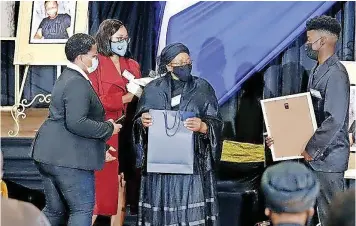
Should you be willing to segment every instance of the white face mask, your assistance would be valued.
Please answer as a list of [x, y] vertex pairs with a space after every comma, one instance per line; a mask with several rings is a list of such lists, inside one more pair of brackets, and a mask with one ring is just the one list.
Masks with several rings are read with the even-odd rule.
[[48, 12], [47, 13], [49, 16], [53, 16], [57, 14], [57, 9], [50, 9], [46, 11]]
[[[99, 62], [97, 57], [95, 57], [91, 59], [92, 63], [92, 65], [93, 66], [89, 67], [83, 63], [87, 68], [87, 70], [89, 74], [93, 72], [97, 69]], [[85, 57], [87, 57], [86, 55]]]

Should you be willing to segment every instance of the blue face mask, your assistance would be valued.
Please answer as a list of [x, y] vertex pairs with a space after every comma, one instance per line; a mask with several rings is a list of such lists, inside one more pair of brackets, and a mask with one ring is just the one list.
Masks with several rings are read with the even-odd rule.
[[111, 42], [111, 48], [112, 52], [120, 56], [124, 56], [126, 54], [128, 46], [128, 42], [125, 40], [126, 41], [118, 42]]

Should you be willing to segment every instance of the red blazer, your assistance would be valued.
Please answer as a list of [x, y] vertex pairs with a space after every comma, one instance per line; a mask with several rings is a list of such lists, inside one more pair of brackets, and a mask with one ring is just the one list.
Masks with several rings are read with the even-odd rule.
[[122, 97], [127, 93], [126, 85], [129, 81], [120, 74], [126, 70], [133, 74], [137, 78], [141, 77], [140, 67], [138, 63], [134, 60], [129, 58], [119, 57], [121, 72], [119, 73], [116, 68], [110, 57], [106, 57], [98, 54], [99, 64], [98, 68], [94, 72], [89, 75], [90, 80], [94, 89], [98, 95], [104, 107], [106, 114], [106, 119], [111, 118], [115, 120], [120, 117], [122, 113], [126, 111], [126, 104], [123, 104]]

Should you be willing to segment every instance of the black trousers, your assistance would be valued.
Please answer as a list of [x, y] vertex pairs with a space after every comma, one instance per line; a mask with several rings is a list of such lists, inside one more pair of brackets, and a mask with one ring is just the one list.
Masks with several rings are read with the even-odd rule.
[[320, 193], [318, 197], [317, 198], [317, 211], [320, 222], [322, 226], [326, 226], [327, 219], [329, 215], [329, 207], [334, 196], [340, 192], [342, 192], [346, 190], [346, 185], [344, 177], [344, 173], [336, 173], [322, 172], [314, 171], [314, 172], [320, 183]]

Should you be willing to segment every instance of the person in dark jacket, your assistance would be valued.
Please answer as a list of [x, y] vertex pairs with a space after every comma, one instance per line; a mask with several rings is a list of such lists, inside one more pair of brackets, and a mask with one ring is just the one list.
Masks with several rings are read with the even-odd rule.
[[300, 163], [286, 161], [267, 168], [262, 177], [261, 186], [265, 199], [265, 204], [266, 206], [265, 213], [271, 220], [274, 226], [301, 226], [308, 225], [314, 214], [314, 206], [320, 189], [320, 185], [317, 179], [311, 170], [310, 170], [304, 165]]
[[330, 207], [330, 213], [331, 213], [328, 217], [328, 221], [327, 226], [354, 226], [355, 224], [355, 189], [351, 189], [339, 194], [334, 198]]
[[48, 118], [42, 125], [36, 135], [31, 150], [31, 155], [35, 161], [43, 180], [44, 191], [46, 199], [46, 205], [43, 211], [49, 220], [52, 226], [60, 225], [77, 226], [90, 226], [94, 203], [94, 171], [102, 168], [104, 164], [106, 147], [105, 141], [119, 132], [121, 125], [115, 124], [113, 120], [104, 121], [105, 111], [87, 76], [91, 72], [98, 66], [97, 49], [94, 38], [86, 34], [76, 34], [67, 40], [65, 47], [65, 54], [70, 63], [57, 80], [52, 91], [51, 101]]
[[[328, 215], [328, 209], [333, 196], [337, 193], [345, 190], [344, 172], [347, 170], [350, 151], [350, 143], [348, 130], [349, 124], [350, 83], [347, 71], [335, 54], [336, 46], [341, 30], [341, 26], [336, 19], [328, 16], [320, 16], [309, 20], [306, 25], [307, 29], [307, 35], [306, 52], [308, 57], [317, 61], [317, 65], [313, 68], [309, 77], [308, 90], [311, 94], [316, 119], [318, 128], [307, 144], [305, 150], [302, 154], [307, 164], [315, 173], [321, 184], [321, 190], [317, 202], [318, 215], [322, 226], [326, 226], [326, 219]], [[269, 137], [266, 141], [269, 146], [274, 142]]]

